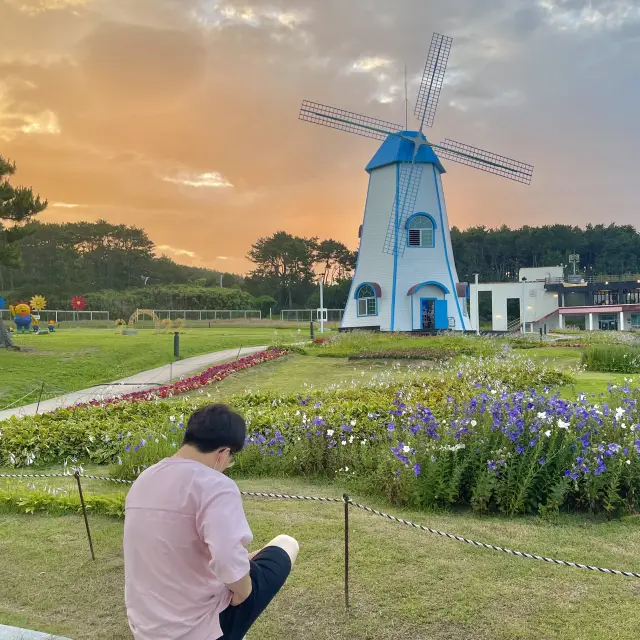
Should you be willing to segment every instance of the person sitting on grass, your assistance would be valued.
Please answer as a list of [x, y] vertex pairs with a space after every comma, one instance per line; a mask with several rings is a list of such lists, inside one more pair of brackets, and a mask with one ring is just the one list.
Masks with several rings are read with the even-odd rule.
[[224, 474], [245, 444], [246, 426], [242, 417], [224, 404], [215, 404], [198, 409], [192, 414], [187, 425], [182, 446], [176, 454], [146, 469], [134, 482], [126, 498], [124, 536], [125, 600], [129, 625], [136, 640], [241, 640], [284, 584], [298, 555], [299, 547], [295, 539], [286, 535], [279, 535], [261, 549], [250, 554], [247, 549], [253, 537], [244, 512], [240, 492], [235, 482]]

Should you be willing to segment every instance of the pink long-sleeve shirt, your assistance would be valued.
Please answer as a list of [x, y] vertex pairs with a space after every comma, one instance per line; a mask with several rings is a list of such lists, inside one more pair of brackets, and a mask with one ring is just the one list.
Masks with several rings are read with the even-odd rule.
[[240, 492], [235, 482], [226, 476], [198, 462], [185, 459], [167, 458], [145, 470], [133, 484], [126, 499], [124, 535], [125, 599], [130, 627], [136, 640], [213, 640], [222, 636], [218, 615], [230, 604], [231, 592], [225, 585], [238, 581], [250, 571], [247, 548], [253, 537], [244, 513]]

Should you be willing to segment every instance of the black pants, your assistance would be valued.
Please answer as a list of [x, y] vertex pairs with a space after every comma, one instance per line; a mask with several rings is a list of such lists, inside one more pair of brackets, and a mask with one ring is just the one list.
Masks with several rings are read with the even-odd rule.
[[242, 640], [250, 628], [283, 586], [291, 571], [291, 561], [288, 555], [282, 548], [271, 546], [263, 549], [250, 563], [250, 576], [252, 583], [252, 593], [243, 603], [237, 606], [230, 606], [220, 614], [220, 623], [224, 636], [219, 640]]

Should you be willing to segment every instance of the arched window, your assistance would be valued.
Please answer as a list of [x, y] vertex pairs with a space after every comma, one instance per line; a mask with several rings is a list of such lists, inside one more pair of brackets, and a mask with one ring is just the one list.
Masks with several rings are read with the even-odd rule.
[[368, 284], [362, 284], [358, 290], [357, 295], [357, 316], [373, 316], [377, 315], [377, 297], [374, 288]]
[[408, 247], [434, 247], [434, 223], [432, 219], [426, 215], [419, 214], [412, 217], [408, 222]]

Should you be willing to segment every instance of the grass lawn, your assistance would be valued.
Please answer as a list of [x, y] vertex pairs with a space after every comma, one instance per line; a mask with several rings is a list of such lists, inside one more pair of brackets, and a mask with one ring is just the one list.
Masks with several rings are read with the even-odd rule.
[[[173, 335], [143, 329], [136, 335], [123, 335], [114, 329], [62, 329], [53, 334], [15, 335], [14, 344], [31, 349], [24, 352], [3, 352], [0, 370], [0, 410], [40, 386], [45, 380], [45, 397], [52, 397], [63, 393], [82, 389], [98, 383], [105, 383], [171, 362], [173, 358]], [[186, 329], [180, 338], [180, 353], [183, 358], [230, 348], [267, 345], [276, 340], [299, 340], [297, 329], [280, 329], [276, 334], [273, 328], [253, 327], [246, 328], [218, 326], [209, 329]], [[37, 392], [19, 404], [37, 401]]]
[[322, 389], [335, 384], [358, 384], [371, 380], [374, 376], [394, 371], [406, 370], [409, 366], [416, 366], [416, 362], [400, 362], [376, 360], [354, 362], [344, 358], [321, 358], [292, 354], [231, 375], [215, 385], [206, 389], [193, 392], [189, 395], [208, 393], [215, 399], [221, 399], [250, 391], [278, 391], [284, 394], [301, 393], [308, 389], [315, 388]]
[[[560, 567], [483, 550], [423, 533], [359, 511], [351, 510], [351, 614], [346, 616], [343, 604], [343, 522], [341, 505], [269, 501], [246, 499], [245, 506], [257, 547], [282, 531], [295, 536], [301, 543], [301, 555], [288, 584], [247, 638], [323, 640], [393, 640], [404, 638], [443, 640], [505, 640], [510, 639], [623, 640], [637, 638], [637, 615], [640, 581]], [[122, 522], [92, 515], [91, 522], [97, 561], [90, 560], [82, 517], [0, 515], [0, 554], [6, 561], [0, 563], [0, 619], [4, 623], [62, 634], [78, 640], [130, 640], [123, 604]], [[479, 518], [464, 514], [421, 514], [391, 511], [396, 514], [466, 537], [563, 559], [640, 572], [640, 529], [638, 517], [609, 523], [564, 516], [550, 523], [534, 519]], [[313, 486], [288, 480], [239, 481], [241, 489], [341, 496], [337, 486]]]
[[[397, 371], [405, 371], [410, 367], [424, 367], [424, 376], [430, 375], [425, 363], [420, 361], [369, 360], [351, 361], [345, 358], [292, 355], [253, 368], [233, 374], [224, 380], [209, 388], [193, 392], [193, 395], [209, 393], [213, 399], [223, 399], [250, 391], [279, 391], [284, 394], [301, 393], [311, 388], [322, 389], [335, 384], [345, 385], [362, 383], [371, 380], [375, 375], [387, 374]], [[575, 385], [558, 389], [558, 393], [564, 398], [575, 398], [581, 392], [589, 394], [606, 392], [609, 383], [621, 385], [629, 375], [609, 373], [577, 372]], [[577, 368], [580, 363], [580, 349], [539, 348], [520, 351], [525, 356], [537, 360], [547, 360], [551, 364], [564, 368]]]
[[[559, 390], [559, 395], [566, 398], [574, 398], [582, 392], [588, 395], [606, 393], [609, 383], [620, 386], [624, 385], [626, 379], [634, 378], [633, 374], [607, 373], [581, 371], [576, 374], [576, 384]], [[546, 360], [556, 366], [567, 369], [580, 367], [582, 349], [574, 348], [539, 348], [522, 351], [525, 355], [535, 360]]]

